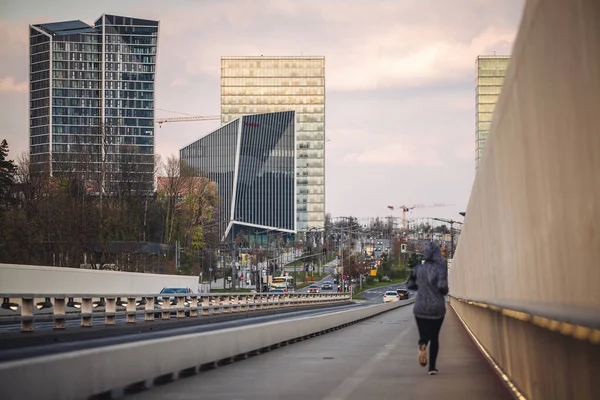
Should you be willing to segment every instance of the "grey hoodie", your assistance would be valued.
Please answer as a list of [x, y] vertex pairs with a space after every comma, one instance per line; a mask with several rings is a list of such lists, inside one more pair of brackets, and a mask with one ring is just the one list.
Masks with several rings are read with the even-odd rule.
[[414, 312], [416, 317], [428, 319], [439, 319], [445, 316], [445, 296], [448, 292], [447, 268], [445, 265], [439, 246], [433, 242], [427, 242], [424, 247], [424, 263], [414, 268], [412, 272], [410, 281], [416, 282], [418, 289], [418, 294], [415, 301]]

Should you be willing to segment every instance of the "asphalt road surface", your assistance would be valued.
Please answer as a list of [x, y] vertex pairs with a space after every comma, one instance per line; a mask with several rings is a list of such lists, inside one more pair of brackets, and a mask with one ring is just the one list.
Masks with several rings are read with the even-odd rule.
[[236, 399], [243, 400], [308, 399], [333, 400], [401, 399], [427, 400], [434, 399], [457, 400], [499, 400], [508, 398], [454, 314], [450, 309], [441, 331], [440, 350], [437, 365], [441, 374], [431, 377], [417, 361], [418, 332], [412, 313], [412, 306], [406, 306], [388, 312], [337, 331], [288, 346], [245, 360], [211, 370], [139, 393], [131, 395], [127, 400], [190, 399], [206, 398], [217, 400]]
[[[316, 309], [290, 311], [283, 313], [251, 317], [175, 328], [156, 331], [141, 331], [116, 336], [88, 338], [61, 342], [46, 343], [38, 345], [32, 345], [16, 348], [7, 347], [0, 352], [0, 362], [78, 350], [117, 344], [127, 343], [164, 337], [211, 331], [244, 326], [248, 326], [267, 322], [278, 321], [310, 316], [316, 316], [366, 306], [366, 304], [352, 303], [351, 304], [323, 307]], [[94, 328], [99, 334], [103, 330], [110, 330], [111, 327], [98, 326]], [[19, 334], [31, 337], [32, 334]], [[86, 329], [84, 331], [91, 332]]]

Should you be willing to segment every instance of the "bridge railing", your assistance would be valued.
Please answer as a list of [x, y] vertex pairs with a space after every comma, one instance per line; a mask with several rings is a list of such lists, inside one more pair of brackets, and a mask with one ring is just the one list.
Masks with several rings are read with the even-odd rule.
[[[91, 327], [98, 322], [98, 318], [104, 318], [104, 325], [117, 325], [117, 316], [125, 316], [125, 323], [151, 322], [156, 319], [170, 320], [173, 313], [177, 319], [205, 317], [216, 315], [305, 306], [341, 303], [351, 301], [351, 296], [347, 293], [322, 293], [318, 294], [298, 293], [242, 293], [192, 294], [141, 294], [135, 295], [103, 294], [0, 294], [2, 301], [0, 316], [0, 321], [8, 319], [20, 321], [22, 332], [33, 332], [35, 328], [35, 321], [41, 317], [49, 317], [53, 322], [53, 329], [58, 330], [66, 329], [66, 319], [80, 319], [80, 327]], [[137, 318], [141, 315], [145, 316], [143, 321]]]

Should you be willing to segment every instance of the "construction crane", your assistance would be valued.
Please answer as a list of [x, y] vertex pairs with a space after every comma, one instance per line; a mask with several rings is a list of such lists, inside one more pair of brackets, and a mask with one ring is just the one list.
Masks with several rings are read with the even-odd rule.
[[[397, 207], [402, 209], [402, 229], [406, 231], [406, 214], [412, 210], [413, 209], [421, 208], [438, 207], [454, 206], [454, 204], [436, 203], [429, 205], [423, 204], [419, 204], [411, 206], [407, 206], [403, 205], [399, 207]], [[396, 208], [393, 206], [388, 206], [387, 208], [392, 210], [392, 211]]]
[[212, 115], [210, 116], [194, 116], [182, 117], [160, 118], [156, 118], [155, 121], [161, 128], [162, 124], [168, 122], [188, 122], [201, 121], [218, 120], [222, 119], [220, 115]]

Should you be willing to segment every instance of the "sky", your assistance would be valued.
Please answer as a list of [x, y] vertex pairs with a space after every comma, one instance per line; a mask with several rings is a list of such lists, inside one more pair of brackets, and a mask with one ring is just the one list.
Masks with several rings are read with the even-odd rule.
[[[7, 139], [13, 160], [28, 149], [28, 24], [78, 19], [91, 24], [103, 13], [160, 20], [155, 104], [157, 118], [182, 116], [167, 110], [196, 115], [218, 115], [220, 111], [220, 57], [237, 55], [317, 55], [326, 57], [326, 210], [334, 216], [374, 217], [391, 215], [387, 205], [396, 206], [393, 216], [400, 217], [399, 205], [446, 203], [447, 207], [415, 209], [410, 216], [461, 219], [458, 213], [466, 209], [475, 173], [475, 61], [477, 54], [510, 54], [522, 14], [525, 0], [183, 0], [171, 1], [151, 0], [105, 1], [57, 0], [25, 0], [0, 2], [0, 139]], [[179, 149], [219, 126], [219, 121], [162, 124], [156, 131], [156, 151], [163, 159], [179, 153]]]

